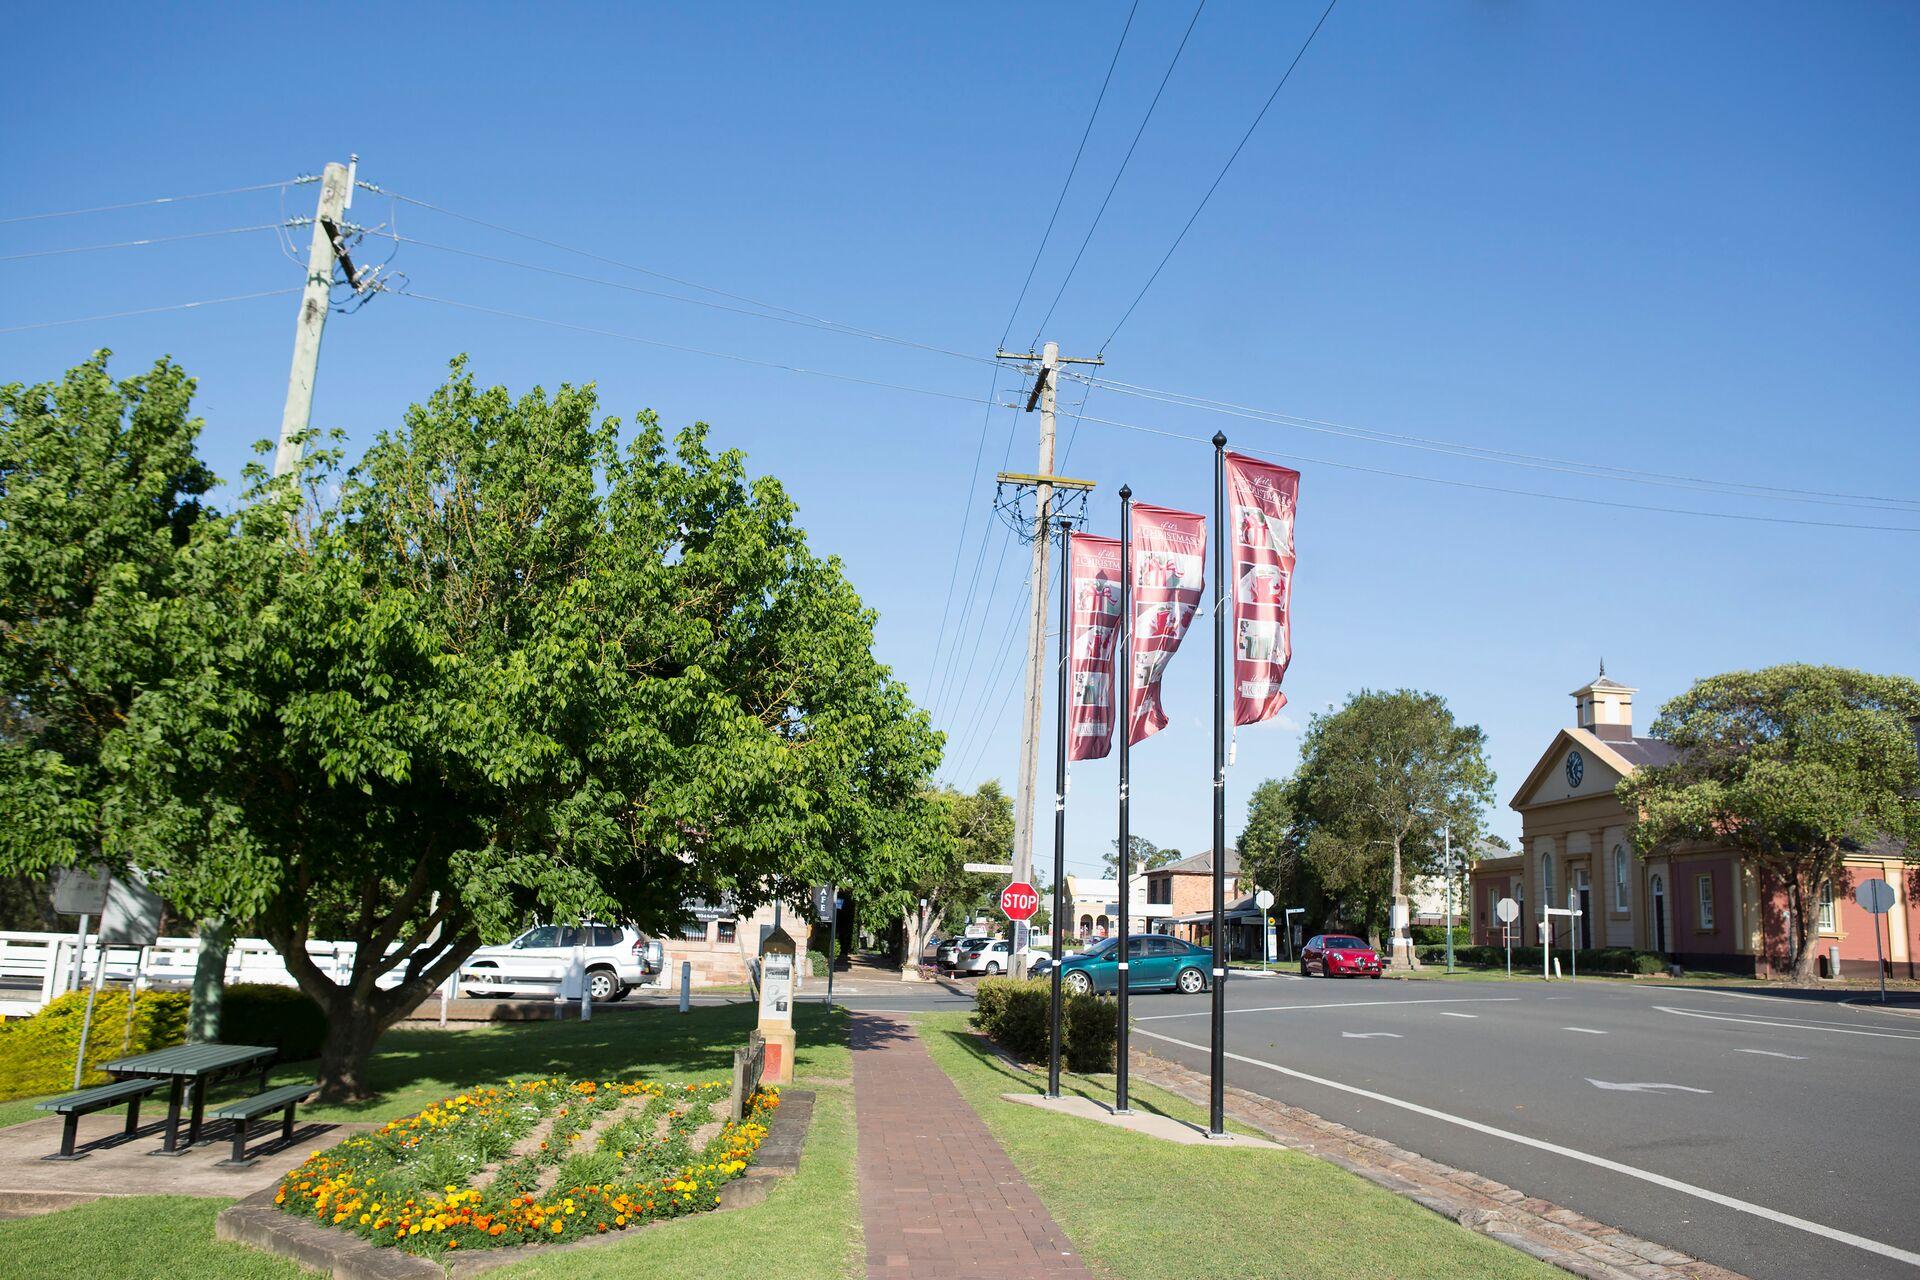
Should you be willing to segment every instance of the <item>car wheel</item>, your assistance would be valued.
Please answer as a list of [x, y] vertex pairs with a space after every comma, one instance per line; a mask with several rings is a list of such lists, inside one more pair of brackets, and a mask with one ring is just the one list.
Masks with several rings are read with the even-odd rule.
[[1311, 972], [1306, 960], [1300, 961], [1300, 976], [1304, 978], [1311, 976]]
[[590, 998], [597, 1002], [607, 1002], [617, 998], [616, 993], [621, 985], [616, 974], [611, 971], [603, 969], [594, 969], [587, 976], [587, 985]]
[[1072, 995], [1084, 995], [1089, 993], [1092, 988], [1091, 979], [1084, 973], [1077, 970], [1066, 975], [1064, 979], [1064, 985]]
[[990, 961], [986, 966], [986, 972], [988, 976], [996, 976], [1000, 974], [1002, 970], [998, 962]]
[[609, 997], [610, 1001], [617, 1002], [625, 999], [632, 989], [630, 986], [622, 981], [613, 995]]
[[1179, 991], [1187, 995], [1198, 994], [1206, 988], [1206, 977], [1199, 969], [1187, 968], [1180, 971], [1176, 983]]
[[1369, 975], [1372, 979], [1377, 980], [1383, 975], [1377, 971]]

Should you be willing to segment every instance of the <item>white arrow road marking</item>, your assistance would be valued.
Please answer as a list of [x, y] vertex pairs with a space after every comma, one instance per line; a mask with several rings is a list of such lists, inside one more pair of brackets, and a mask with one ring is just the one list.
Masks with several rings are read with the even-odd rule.
[[[1449, 1113], [1350, 1084], [1318, 1076], [1245, 1055], [1227, 1052], [1225, 1058], [1348, 1094], [1364, 1098], [1499, 1139], [1596, 1167], [1844, 1244], [1920, 1268], [1920, 1253], [1914, 1252], [1607, 1158]], [[1209, 1046], [1139, 1029], [1136, 1034], [1199, 1052], [1210, 1052]]]
[[1365, 1033], [1343, 1032], [1343, 1038], [1365, 1039], [1370, 1038], [1404, 1038], [1399, 1033], [1385, 1032], [1369, 1032]]
[[[1229, 1008], [1229, 1015], [1251, 1014], [1269, 1012], [1361, 1008], [1397, 1008], [1412, 1005], [1428, 1005], [1472, 1003], [1519, 1002], [1520, 997], [1469, 997], [1404, 1000], [1376, 1000], [1349, 1002], [1333, 1002], [1247, 1008]], [[1210, 1010], [1199, 1011], [1134, 1018], [1135, 1022], [1211, 1016]]]
[[1635, 1083], [1619, 1082], [1609, 1082], [1587, 1077], [1589, 1083], [1597, 1088], [1604, 1090], [1642, 1093], [1668, 1090], [1700, 1094], [1712, 1094], [1712, 1090], [1667, 1083], [1639, 1082]]
[[1668, 1006], [1653, 1006], [1656, 1010], [1685, 1017], [1726, 1022], [1744, 1026], [1810, 1030], [1871, 1037], [1913, 1041], [1920, 1040], [1920, 1034], [1895, 1031], [1869, 1030], [1822, 1022], [1767, 1020], [1740, 1015], [1717, 1014], [1694, 1011]]
[[1569, 1026], [1561, 1028], [1564, 1031], [1595, 1035], [1604, 1035], [1608, 1033], [1606, 1031], [1579, 1027]]
[[1480, 1015], [1475, 1014], [1444, 1010], [1440, 1012], [1440, 1016], [1445, 1016], [1466, 1019], [1474, 1019]]
[[1760, 1049], [1740, 1048], [1733, 1051], [1748, 1054], [1798, 1061], [1804, 1061], [1808, 1060], [1805, 1056], [1795, 1055], [1779, 1052]]

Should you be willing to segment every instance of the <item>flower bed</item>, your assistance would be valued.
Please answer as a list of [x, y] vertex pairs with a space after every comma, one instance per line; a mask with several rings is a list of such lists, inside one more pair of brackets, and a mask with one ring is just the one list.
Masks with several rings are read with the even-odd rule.
[[576, 1239], [715, 1208], [721, 1187], [744, 1172], [764, 1138], [780, 1098], [770, 1089], [755, 1094], [743, 1122], [718, 1124], [714, 1113], [727, 1102], [729, 1086], [720, 1082], [686, 1085], [549, 1078], [467, 1091], [314, 1155], [283, 1178], [273, 1201], [284, 1210], [347, 1229], [374, 1243], [421, 1253]]

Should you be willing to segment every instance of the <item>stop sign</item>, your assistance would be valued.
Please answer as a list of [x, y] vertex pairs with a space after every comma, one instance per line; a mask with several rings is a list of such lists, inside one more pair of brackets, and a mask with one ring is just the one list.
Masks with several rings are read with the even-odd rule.
[[1039, 899], [1037, 892], [1031, 884], [1023, 881], [1015, 881], [1002, 890], [999, 901], [1001, 909], [1008, 918], [1016, 922], [1029, 920], [1038, 911]]

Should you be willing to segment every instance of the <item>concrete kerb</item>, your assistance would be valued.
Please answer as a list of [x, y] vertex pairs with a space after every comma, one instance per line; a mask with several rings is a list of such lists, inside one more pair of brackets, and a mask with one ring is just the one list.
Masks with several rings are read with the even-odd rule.
[[[336, 1280], [457, 1280], [528, 1259], [615, 1243], [654, 1223], [557, 1245], [518, 1245], [467, 1254], [443, 1262], [374, 1244], [349, 1233], [284, 1211], [272, 1202], [278, 1186], [263, 1189], [223, 1211], [216, 1219], [215, 1233], [218, 1240], [240, 1243], [290, 1259]], [[780, 1106], [751, 1167], [721, 1190], [721, 1203], [712, 1212], [737, 1210], [764, 1202], [776, 1180], [797, 1171], [812, 1117], [814, 1095], [809, 1089], [782, 1090]]]
[[[1321, 1158], [1473, 1230], [1586, 1280], [1747, 1280], [1737, 1273], [1616, 1229], [1493, 1180], [1434, 1161], [1308, 1112], [1229, 1085], [1226, 1090], [1228, 1115], [1268, 1136], [1281, 1146]], [[1197, 1104], [1206, 1103], [1207, 1078], [1183, 1065], [1142, 1050], [1129, 1057], [1133, 1075]]]

